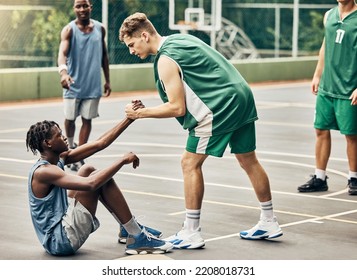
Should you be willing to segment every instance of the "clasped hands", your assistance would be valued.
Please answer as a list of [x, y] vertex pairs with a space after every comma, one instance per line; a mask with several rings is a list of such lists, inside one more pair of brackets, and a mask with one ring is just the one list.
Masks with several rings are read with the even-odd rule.
[[139, 111], [136, 110], [140, 109], [145, 108], [145, 106], [142, 102], [141, 100], [132, 100], [132, 102], [126, 105], [125, 109], [126, 117], [130, 119], [134, 120], [139, 118]]

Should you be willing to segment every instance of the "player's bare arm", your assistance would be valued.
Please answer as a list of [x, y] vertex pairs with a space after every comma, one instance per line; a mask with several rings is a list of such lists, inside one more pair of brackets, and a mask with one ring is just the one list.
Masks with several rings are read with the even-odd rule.
[[140, 109], [134, 110], [132, 104], [128, 104], [125, 109], [128, 118], [134, 119], [143, 118], [166, 118], [183, 116], [186, 112], [185, 97], [185, 93], [179, 70], [175, 62], [165, 56], [161, 56], [158, 62], [158, 67], [159, 75], [164, 87], [168, 97], [168, 102], [162, 104], [158, 106], [152, 107], [148, 107]]
[[51, 190], [51, 186], [54, 185], [71, 190], [94, 191], [103, 185], [118, 172], [123, 165], [132, 163], [134, 168], [139, 167], [139, 159], [134, 153], [126, 153], [122, 158], [118, 159], [115, 163], [108, 167], [99, 171], [92, 175], [87, 177], [84, 177], [67, 173], [57, 166], [52, 164], [42, 165], [34, 173], [32, 184], [32, 190], [36, 197], [45, 197]]
[[104, 149], [116, 140], [119, 136], [133, 121], [133, 120], [126, 118], [119, 123], [96, 140], [92, 142], [89, 142], [77, 147], [76, 149], [72, 149], [64, 152], [59, 155], [64, 160], [65, 164], [67, 164], [80, 161]]
[[318, 88], [320, 81], [321, 76], [323, 71], [324, 65], [324, 54], [325, 44], [325, 40], [323, 40], [323, 42], [319, 52], [319, 56], [318, 61], [314, 74], [311, 85], [312, 93], [316, 95], [318, 91]]
[[[318, 62], [316, 67], [312, 81], [311, 86], [312, 93], [316, 95], [318, 91], [318, 87], [320, 82], [320, 78], [321, 78], [324, 66], [324, 61], [325, 43], [325, 39], [324, 37], [319, 53]], [[330, 11], [329, 9], [324, 15], [323, 23], [325, 26], [327, 19], [328, 15]]]
[[102, 65], [105, 81], [104, 88], [104, 92], [103, 96], [106, 97], [110, 96], [111, 92], [110, 77], [109, 64], [108, 53], [105, 41], [106, 32], [104, 27], [102, 25], [102, 46], [103, 52], [102, 61]]
[[69, 25], [66, 25], [62, 30], [61, 35], [61, 39], [59, 48], [58, 61], [59, 68], [59, 72], [61, 76], [61, 84], [63, 88], [69, 89], [70, 85], [75, 82], [74, 81], [68, 74], [67, 69], [68, 68], [62, 67], [67, 65], [67, 55], [69, 50], [70, 44], [70, 40], [72, 33], [72, 31]]

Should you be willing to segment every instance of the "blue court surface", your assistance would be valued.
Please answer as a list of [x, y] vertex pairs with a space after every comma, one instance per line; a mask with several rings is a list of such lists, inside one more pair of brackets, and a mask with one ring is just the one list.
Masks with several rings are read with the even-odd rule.
[[[58, 258], [48, 255], [41, 246], [34, 232], [29, 214], [27, 187], [27, 173], [37, 157], [26, 151], [25, 140], [28, 127], [37, 121], [48, 119], [56, 121], [63, 127], [63, 108], [61, 99], [37, 102], [22, 102], [0, 105], [0, 220], [0, 260], [104, 260], [127, 259], [213, 260], [357, 260], [357, 196], [348, 195], [346, 186], [348, 169], [345, 138], [336, 131], [332, 133], [333, 144], [331, 158], [328, 166], [329, 188], [327, 192], [303, 194], [297, 192], [297, 186], [307, 181], [314, 170], [314, 156], [315, 134], [313, 126], [315, 96], [311, 94], [309, 81], [291, 83], [258, 84], [252, 86], [256, 101], [259, 117], [256, 124], [257, 136], [257, 154], [270, 179], [275, 213], [284, 232], [283, 236], [274, 240], [248, 241], [239, 238], [238, 233], [255, 225], [260, 215], [259, 205], [247, 176], [228, 150], [223, 158], [209, 157], [204, 165], [205, 193], [201, 217], [202, 236], [206, 239], [206, 248], [195, 250], [175, 250], [165, 255], [132, 257], [125, 254], [124, 245], [117, 243], [118, 225], [111, 215], [100, 204], [97, 214], [101, 226], [74, 256]], [[137, 154], [141, 160], [139, 168], [135, 169], [128, 165], [123, 167], [115, 176], [134, 214], [140, 223], [162, 230], [165, 237], [177, 232], [181, 227], [184, 217], [183, 183], [180, 162], [187, 135], [175, 119], [146, 119], [135, 121], [111, 146], [88, 159], [87, 162], [99, 168], [106, 167], [125, 152], [131, 151]], [[101, 100], [100, 117], [94, 120], [90, 141], [98, 137], [124, 117], [124, 106], [133, 99], [142, 99], [146, 107], [162, 104], [155, 92], [135, 93], [129, 94], [115, 94]], [[79, 132], [80, 122], [78, 118], [76, 136]]]

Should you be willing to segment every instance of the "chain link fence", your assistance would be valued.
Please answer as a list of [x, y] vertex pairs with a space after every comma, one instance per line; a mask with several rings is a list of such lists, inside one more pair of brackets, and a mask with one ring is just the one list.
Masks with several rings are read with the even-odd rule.
[[[72, 7], [74, 0], [34, 0], [30, 1], [8, 0], [0, 0], [0, 68], [52, 67], [56, 65], [61, 30], [67, 23], [75, 18]], [[243, 34], [250, 40], [260, 57], [279, 57], [292, 55], [293, 41], [293, 0], [279, 0], [266, 2], [262, 0], [248, 0], [244, 1], [222, 0], [222, 17], [240, 29]], [[129, 15], [137, 11], [145, 12], [160, 34], [167, 35], [179, 32], [179, 31], [169, 29], [169, 0], [108, 0], [108, 15], [107, 40], [110, 64], [149, 63], [152, 58], [142, 60], [129, 54], [127, 47], [118, 41], [118, 31], [123, 20]], [[336, 4], [336, 0], [314, 0], [310, 1], [300, 0], [298, 44], [298, 56], [317, 55], [323, 36], [322, 18], [328, 8]], [[93, 5], [92, 18], [102, 22], [102, 0], [92, 0]], [[201, 0], [176, 0], [178, 10], [188, 8], [188, 3], [210, 5]], [[209, 44], [211, 39], [210, 34], [200, 31], [190, 31], [190, 33], [200, 38]]]

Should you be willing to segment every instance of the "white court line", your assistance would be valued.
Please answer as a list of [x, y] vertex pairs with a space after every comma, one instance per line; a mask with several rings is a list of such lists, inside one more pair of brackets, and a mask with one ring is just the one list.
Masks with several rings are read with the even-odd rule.
[[256, 121], [256, 125], [262, 125], [279, 126], [297, 127], [309, 128], [313, 129], [313, 125], [309, 124], [310, 125], [297, 123], [279, 122], [278, 122], [258, 121], [260, 120]]
[[[63, 101], [61, 97], [44, 102], [42, 101], [38, 103], [34, 100], [30, 100], [29, 103], [24, 103], [22, 104], [18, 102], [12, 104], [10, 103], [5, 106], [0, 106], [0, 111], [4, 111], [16, 109], [28, 108], [32, 109], [37, 108], [49, 107], [61, 105]], [[306, 81], [295, 81], [297, 82], [277, 83], [273, 83], [268, 85], [263, 83], [261, 84], [252, 84], [251, 87], [252, 90], [272, 89], [293, 88], [306, 87], [306, 86], [310, 88], [310, 83]], [[153, 90], [152, 93], [150, 91], [146, 91], [145, 94], [140, 94], [140, 91], [136, 91], [131, 94], [133, 95], [121, 96], [112, 96], [108, 98], [102, 98], [101, 101], [103, 103], [110, 103], [116, 100], [127, 100], [131, 101], [134, 98], [139, 98], [143, 100], [152, 98], [159, 99], [159, 96], [156, 90]]]
[[14, 178], [19, 179], [27, 180], [28, 178], [29, 177], [21, 176], [6, 174], [4, 174], [0, 173], [0, 177]]
[[[353, 210], [332, 214], [324, 216], [319, 216], [288, 211], [284, 211], [275, 209], [274, 212], [284, 214], [309, 218], [304, 220], [281, 225], [282, 228], [301, 224], [310, 222], [314, 222], [324, 220], [332, 220], [338, 222], [348, 223], [353, 224], [357, 224], [357, 222], [343, 219], [336, 219], [336, 217], [350, 214], [357, 213], [357, 210]], [[159, 197], [169, 199], [184, 200], [184, 197], [180, 197], [171, 195], [167, 195], [149, 192], [136, 191], [124, 189], [121, 190], [125, 193], [130, 193], [140, 195]], [[245, 205], [208, 200], [204, 199], [202, 203], [224, 206], [240, 208], [247, 209], [252, 209], [260, 211], [260, 207], [249, 206]], [[227, 235], [209, 239], [205, 242], [209, 242], [238, 236], [238, 232], [233, 234]], [[21, 176], [17, 176], [2, 174], [0, 176], [22, 179], [27, 180], [27, 177]], [[181, 212], [171, 213], [171, 215], [175, 214], [176, 215], [185, 213], [182, 210]], [[157, 176], [144, 176], [146, 177], [157, 178]], [[122, 173], [120, 174], [134, 175], [130, 173]], [[329, 198], [336, 201], [341, 199], [337, 199]], [[170, 179], [177, 181], [183, 181], [176, 179]], [[313, 197], [318, 199], [322, 197], [320, 197]], [[352, 200], [347, 202], [353, 202]], [[248, 189], [247, 187], [243, 189]], [[143, 177], [142, 175], [139, 177]]]
[[[28, 129], [24, 128], [19, 128], [15, 129], [10, 129], [0, 130], [0, 133], [3, 134], [7, 133], [22, 132], [27, 132]], [[12, 140], [10, 139], [3, 139], [3, 141]], [[14, 141], [16, 141], [15, 139]]]
[[[266, 162], [286, 165], [301, 166], [301, 167], [314, 168], [314, 165], [305, 164], [289, 161], [278, 160], [266, 159], [260, 159], [261, 162]], [[183, 179], [175, 179], [167, 177], [158, 176], [150, 175], [142, 174], [144, 175], [123, 172], [119, 172], [119, 174], [125, 174], [129, 176], [135, 176], [154, 179], [165, 180], [170, 181], [183, 182]], [[242, 189], [246, 190], [253, 191], [253, 189], [249, 187], [243, 187], [228, 185], [207, 182], [204, 184], [208, 185], [229, 188]], [[147, 157], [181, 157], [181, 154], [144, 154], [138, 156], [142, 158]], [[24, 160], [9, 158], [0, 157], [0, 161], [16, 162], [23, 163], [33, 163], [35, 160]], [[303, 194], [287, 192], [277, 191], [272, 190], [272, 193], [275, 193], [287, 195], [300, 196], [309, 197], [308, 194]], [[320, 195], [319, 198], [331, 198], [342, 193], [346, 192], [346, 189], [337, 192], [326, 194]], [[123, 155], [114, 154], [109, 155], [94, 155], [90, 158], [117, 158]], [[333, 169], [327, 169], [328, 172], [347, 178], [348, 176], [347, 174]], [[235, 160], [235, 156], [227, 156], [220, 159], [231, 159]], [[347, 200], [335, 198], [340, 201], [346, 201], [351, 202], [351, 200]], [[158, 144], [158, 148], [159, 147], [164, 145]], [[310, 197], [315, 197], [317, 196], [311, 195]], [[166, 145], [171, 146], [178, 147], [173, 145]], [[135, 143], [136, 145], [141, 143]], [[284, 155], [281, 152], [280, 155]], [[290, 156], [292, 154], [286, 154]]]
[[[323, 195], [315, 196], [317, 195], [302, 194], [297, 192], [295, 193], [281, 191], [277, 191], [273, 190], [271, 192], [274, 194], [280, 194], [284, 195], [301, 197], [308, 198], [316, 198], [337, 201], [351, 203], [357, 203], [357, 201], [346, 199], [339, 198], [335, 198], [331, 196]], [[166, 181], [170, 181], [179, 182], [183, 183], [183, 179], [179, 179], [167, 177], [151, 175], [143, 174], [138, 174], [126, 172], [118, 172], [118, 174], [136, 177], [148, 178], [162, 181], [162, 180]], [[253, 188], [249, 186], [249, 187], [240, 186], [217, 183], [205, 182], [205, 186], [210, 186], [226, 188], [233, 189], [249, 191], [254, 192]], [[343, 190], [344, 193], [347, 190]]]
[[[144, 146], [174, 148], [178, 148], [182, 149], [184, 147], [180, 145], [163, 144], [159, 143], [151, 143], [123, 142], [121, 143], [112, 143], [115, 145], [127, 145]], [[305, 167], [313, 169], [314, 165], [299, 163], [295, 162], [278, 160], [266, 159], [260, 159], [260, 161], [265, 162], [298, 166]], [[314, 158], [310, 155], [302, 155], [290, 153], [274, 152], [261, 151], [257, 151], [257, 154], [275, 155], [284, 156], [306, 158]], [[143, 154], [138, 156], [142, 157], [181, 157], [181, 154]], [[0, 157], [0, 161], [4, 161], [24, 163], [32, 163], [32, 160], [24, 160], [9, 158]], [[344, 189], [337, 192], [324, 194], [319, 197], [330, 197], [337, 196], [347, 191]], [[92, 158], [116, 158], [122, 155], [112, 154], [110, 155], [93, 155]], [[328, 172], [348, 178], [348, 174], [332, 169], [328, 168], [327, 170]], [[20, 140], [16, 139], [3, 139], [0, 141], [4, 142], [9, 141], [20, 142]], [[330, 160], [342, 161], [346, 162], [346, 159], [338, 158], [331, 158]], [[236, 160], [234, 156], [229, 155], [222, 158], [223, 159], [232, 159]], [[271, 192], [276, 193], [286, 194], [293, 195], [291, 193], [276, 191]], [[166, 178], [165, 180], [170, 180], [170, 178]], [[148, 177], [150, 175], [143, 175]], [[307, 196], [304, 194], [305, 198]], [[155, 178], [155, 176], [151, 177]], [[156, 177], [157, 178], [161, 177]]]
[[[293, 225], [311, 221], [316, 221], [324, 219], [330, 219], [337, 216], [344, 215], [357, 212], [357, 209], [335, 214], [324, 216], [319, 216], [301, 213], [288, 211], [278, 210], [274, 209], [274, 212], [277, 213], [295, 216], [309, 218], [305, 220], [284, 225], [287, 226]], [[222, 202], [204, 199], [202, 203], [208, 204], [231, 207], [247, 209], [251, 209], [259, 211], [262, 209], [256, 206], [251, 206], [233, 203]], [[138, 191], [123, 189], [122, 192], [129, 193], [141, 195], [158, 197], [162, 198], [180, 200], [184, 200], [184, 197], [178, 196], [168, 195], [149, 192]], [[349, 221], [349, 223], [357, 224], [357, 221]], [[341, 221], [346, 222], [346, 220], [333, 219], [336, 221]], [[180, 212], [175, 212], [178, 213]]]
[[310, 88], [311, 84], [311, 82], [309, 81], [298, 81], [296, 82], [291, 82], [283, 83], [285, 82], [280, 83], [264, 84], [255, 84], [251, 85], [251, 88], [254, 89], [271, 89], [278, 88], [276, 89], [287, 88], [295, 88], [303, 86], [306, 86]]
[[[354, 221], [342, 219], [336, 219], [336, 217], [350, 214], [357, 213], [357, 210], [352, 210], [333, 214], [324, 216], [318, 216], [293, 212], [282, 211], [278, 210], [274, 210], [275, 213], [285, 214], [302, 217], [307, 217], [308, 219], [300, 221], [280, 225], [281, 228], [290, 227], [296, 225], [307, 223], [311, 223], [320, 221], [325, 220], [330, 220], [338, 222], [353, 224], [357, 225], [357, 221]], [[223, 206], [235, 207], [247, 209], [254, 209], [260, 211], [260, 207], [255, 207], [237, 204], [220, 202], [209, 200], [204, 199], [203, 203], [207, 204], [211, 204]], [[153, 196], [179, 200], [184, 200], [184, 198], [175, 196], [158, 194], [138, 191], [127, 190], [123, 190], [123, 192], [136, 194]], [[234, 233], [232, 234], [226, 235], [208, 239], [205, 240], [205, 242], [210, 242], [230, 238], [239, 236], [239, 233]], [[182, 214], [185, 212], [177, 212], [174, 214]]]
[[[16, 139], [0, 139], [0, 142], [3, 143], [24, 143], [24, 140]], [[18, 131], [17, 129], [16, 133]], [[4, 132], [7, 133], [9, 132]]]
[[[310, 128], [313, 129], [313, 126], [310, 124], [293, 123], [285, 122], [275, 122], [261, 121], [259, 120], [255, 123], [258, 125], [283, 126], [294, 127]], [[4, 134], [20, 132], [27, 132], [29, 128], [18, 128], [14, 129], [6, 129], [0, 130], [0, 134]], [[103, 120], [99, 121], [93, 121], [93, 124], [114, 124], [118, 123], [118, 120]], [[149, 121], [152, 119], [146, 118], [148, 119], [143, 119], [139, 121]], [[8, 139], [3, 139], [6, 140]]]
[[12, 162], [23, 163], [33, 163], [36, 161], [32, 160], [25, 160], [10, 158], [0, 157], [0, 161]]
[[[22, 103], [7, 104], [3, 106], [0, 106], [0, 111], [7, 111], [17, 109], [27, 109], [42, 108], [57, 107], [62, 105], [63, 101], [63, 99], [59, 97], [58, 99], [53, 100], [49, 100], [45, 102], [43, 100], [38, 103], [35, 102], [37, 101], [31, 100], [27, 103], [21, 104]], [[134, 94], [131, 96], [112, 96], [109, 98], [102, 98], [100, 102], [103, 103], [111, 103], [115, 101], [119, 101], [126, 100], [129, 102], [134, 98], [143, 100], [150, 99], [159, 99], [159, 98], [158, 94], [154, 93], [150, 94], [144, 94], [146, 95]]]
[[[295, 222], [284, 224], [279, 226], [282, 228], [288, 227], [301, 224], [312, 222], [312, 223], [316, 222], [320, 222], [321, 224], [321, 220], [329, 220], [353, 224], [357, 224], [357, 221], [353, 221], [341, 219], [335, 219], [335, 217], [355, 213], [357, 213], [357, 210], [350, 210], [352, 211], [347, 211], [343, 212], [319, 217], [317, 216], [313, 218]], [[239, 233], [234, 233], [232, 234], [226, 235], [208, 239], [205, 240], [205, 242], [210, 242], [225, 239], [239, 236]]]
[[258, 101], [260, 102], [256, 102], [257, 106], [261, 106], [270, 108], [281, 107], [281, 108], [286, 107], [284, 108], [289, 107], [306, 108], [310, 108], [314, 109], [315, 107], [315, 103], [311, 103], [293, 102], [289, 102], [263, 101]]
[[[110, 145], [127, 146], [145, 146], [149, 147], [170, 148], [176, 148], [183, 149], [186, 147], [182, 145], [167, 144], [161, 143], [153, 143], [131, 142], [115, 142]], [[283, 152], [273, 152], [256, 150], [256, 154], [261, 154], [279, 156], [289, 157], [302, 158], [314, 159], [316, 157], [312, 155], [303, 154], [299, 154]], [[0, 143], [23, 143], [25, 140], [15, 139], [0, 139]], [[119, 155], [115, 154], [116, 155], [110, 154], [112, 155], [94, 155], [90, 158], [115, 158]], [[347, 159], [345, 158], [330, 157], [329, 161], [334, 161], [347, 162]], [[163, 157], [170, 156], [182, 156], [182, 154], [178, 155], [179, 154], [162, 154]], [[144, 154], [141, 156], [148, 157], [155, 157], [155, 154]], [[230, 157], [234, 158], [230, 153], [227, 157], [226, 154], [223, 158]]]
[[[273, 195], [275, 193], [292, 196], [308, 197], [316, 199], [323, 199], [351, 203], [357, 203], [357, 201], [350, 200], [325, 196], [301, 195], [303, 194], [277, 191], [272, 191]], [[126, 175], [136, 177], [149, 178], [153, 179], [180, 182], [184, 183], [182, 179], [178, 179], [159, 176], [147, 175], [130, 173], [126, 172], [119, 172], [120, 175]], [[227, 203], [209, 200], [204, 200], [204, 203], [227, 206], [232, 207], [236, 207], [248, 209], [254, 209], [260, 212], [260, 207], [249, 206], [236, 204], [232, 203]], [[160, 197], [174, 199], [184, 200], [184, 198], [182, 197], [145, 192], [128, 190], [123, 189], [122, 191], [125, 192]], [[278, 213], [310, 218], [310, 220], [319, 220], [318, 216], [287, 211], [277, 210], [276, 208], [275, 212]], [[212, 183], [208, 182], [204, 184], [207, 186], [213, 186], [226, 188], [237, 189], [248, 191], [253, 191], [253, 188], [249, 187], [243, 187], [228, 185]], [[27, 180], [27, 177], [14, 175], [0, 174], [0, 177], [6, 177]], [[173, 213], [169, 213], [170, 216], [185, 214], [185, 210]]]
[[280, 226], [283, 227], [287, 227], [291, 226], [305, 223], [310, 222], [325, 220], [341, 221], [345, 223], [356, 224], [357, 224], [357, 221], [345, 220], [346, 219], [339, 220], [341, 219], [336, 219], [336, 217], [357, 213], [357, 209], [353, 210], [351, 210], [343, 212], [332, 214], [324, 216], [317, 216], [313, 218], [305, 220], [294, 222], [282, 225]]

